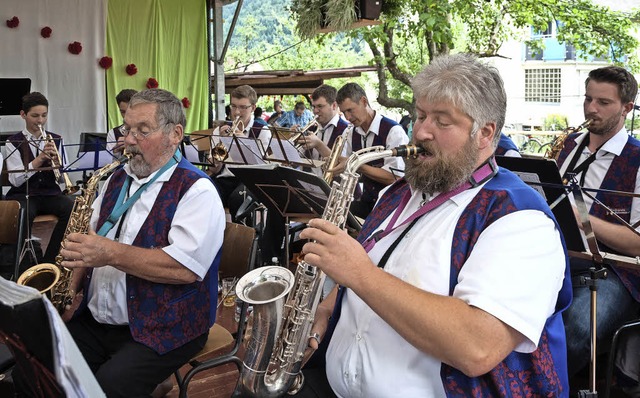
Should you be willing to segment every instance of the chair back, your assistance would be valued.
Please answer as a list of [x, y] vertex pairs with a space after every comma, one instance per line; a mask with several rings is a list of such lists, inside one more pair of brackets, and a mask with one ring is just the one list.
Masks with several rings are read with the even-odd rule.
[[227, 222], [224, 234], [224, 241], [223, 241], [221, 258], [219, 270], [221, 279], [227, 277], [233, 277], [240, 278], [254, 267], [254, 263], [257, 248], [256, 239], [256, 233], [255, 229], [241, 224]]
[[[19, 202], [14, 200], [0, 200], [0, 245], [15, 247], [13, 254], [14, 262], [12, 272], [13, 280], [17, 279], [19, 275], [20, 263], [20, 255], [22, 250], [24, 234], [23, 230], [25, 213]], [[8, 256], [8, 252], [3, 250], [4, 255]]]
[[0, 203], [0, 244], [17, 244], [22, 239], [19, 235], [20, 223], [20, 211], [21, 209], [20, 202], [13, 200], [2, 200]]

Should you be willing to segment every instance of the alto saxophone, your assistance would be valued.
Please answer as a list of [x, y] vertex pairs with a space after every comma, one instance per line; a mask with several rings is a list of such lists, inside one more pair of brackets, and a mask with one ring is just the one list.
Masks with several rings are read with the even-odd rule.
[[553, 142], [550, 147], [546, 152], [544, 157], [548, 159], [552, 159], [557, 160], [560, 153], [564, 147], [564, 143], [567, 137], [571, 134], [579, 132], [586, 128], [591, 124], [592, 120], [587, 118], [583, 123], [576, 127], [568, 127], [563, 130], [561, 134], [557, 136]]
[[[31, 267], [21, 274], [16, 284], [33, 287], [46, 295], [61, 315], [72, 303], [74, 295], [70, 292], [73, 270], [62, 266], [63, 257], [59, 253], [55, 259], [55, 264], [47, 263], [38, 264]], [[75, 199], [74, 205], [65, 231], [63, 241], [71, 233], [78, 233], [87, 234], [92, 213], [92, 205], [99, 182], [105, 176], [130, 159], [131, 155], [125, 154], [117, 160], [96, 171], [88, 181], [82, 194]]]
[[[253, 329], [249, 341], [236, 391], [240, 396], [265, 398], [282, 396], [286, 393], [293, 394], [300, 390], [304, 382], [303, 376], [300, 371], [315, 313], [321, 297], [325, 274], [318, 268], [307, 263], [303, 259], [298, 263], [295, 278], [289, 270], [283, 267], [273, 266], [262, 267], [249, 272], [239, 280], [236, 286], [236, 294], [241, 300], [253, 305]], [[360, 176], [357, 171], [361, 165], [382, 158], [394, 156], [411, 157], [425, 151], [421, 148], [410, 145], [404, 145], [387, 151], [381, 146], [365, 148], [354, 153], [349, 157], [345, 170], [341, 175], [341, 181], [333, 183], [322, 218], [341, 228], [345, 226], [354, 192]]]

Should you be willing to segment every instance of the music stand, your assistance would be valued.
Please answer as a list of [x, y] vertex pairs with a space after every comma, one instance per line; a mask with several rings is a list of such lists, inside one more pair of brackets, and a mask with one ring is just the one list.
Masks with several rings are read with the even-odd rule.
[[24, 379], [39, 389], [39, 396], [56, 397], [68, 396], [101, 397], [105, 396], [56, 310], [50, 302], [34, 288], [15, 284], [0, 277], [0, 334], [12, 353]]
[[[307, 219], [321, 217], [324, 211], [331, 189], [326, 182], [315, 174], [275, 164], [267, 164], [256, 166], [232, 166], [228, 168], [252, 193], [261, 202], [271, 211], [279, 213], [286, 220], [285, 225], [285, 256], [289, 259], [289, 221], [293, 218]], [[361, 226], [355, 217], [349, 212], [346, 227], [359, 231]]]
[[589, 287], [591, 296], [590, 309], [590, 336], [591, 350], [590, 373], [590, 390], [580, 390], [577, 395], [581, 398], [591, 398], [599, 396], [596, 389], [596, 340], [597, 320], [596, 316], [597, 302], [597, 280], [606, 278], [607, 274], [602, 255], [599, 250], [589, 219], [589, 213], [584, 201], [582, 189], [573, 176], [568, 187], [563, 184], [556, 162], [550, 159], [540, 158], [523, 158], [496, 156], [497, 164], [516, 173], [527, 183], [543, 195], [550, 205], [565, 238], [568, 251], [581, 253], [586, 251], [586, 247], [573, 212], [568, 195], [568, 191], [573, 193], [581, 224], [587, 238], [586, 243], [591, 253], [589, 260], [593, 263], [589, 270], [589, 276], [580, 278], [580, 283]]
[[551, 209], [559, 225], [565, 240], [568, 250], [578, 252], [584, 252], [586, 248], [584, 240], [573, 212], [570, 200], [566, 195], [566, 191], [561, 178], [557, 165], [554, 160], [542, 158], [524, 158], [500, 156], [496, 156], [496, 161], [498, 165], [515, 173], [526, 183], [542, 195], [550, 206], [554, 205]]
[[0, 116], [7, 115], [19, 115], [21, 110], [22, 101], [22, 97], [30, 92], [31, 79], [27, 78], [0, 78]]
[[300, 133], [290, 129], [270, 125], [269, 128], [272, 133], [271, 139], [269, 143], [269, 147], [272, 153], [265, 156], [265, 160], [278, 162], [286, 165], [295, 166], [312, 167], [316, 168], [322, 166], [324, 162], [308, 158], [305, 154], [303, 149], [301, 150], [292, 142], [294, 137]]

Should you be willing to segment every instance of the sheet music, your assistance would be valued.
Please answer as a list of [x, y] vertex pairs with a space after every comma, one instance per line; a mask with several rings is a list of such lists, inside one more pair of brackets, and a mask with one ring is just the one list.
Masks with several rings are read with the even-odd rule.
[[[272, 151], [272, 155], [268, 159], [283, 161], [288, 161], [292, 163], [305, 163], [307, 160], [303, 160], [298, 150], [292, 142], [288, 140], [282, 140], [272, 139], [270, 143], [270, 147]], [[279, 144], [281, 142], [282, 146]]]
[[55, 377], [61, 387], [65, 392], [67, 397], [76, 397], [80, 398], [91, 397], [106, 397], [83, 357], [60, 316], [49, 300], [35, 289], [27, 286], [18, 285], [0, 277], [0, 303], [12, 307], [34, 300], [43, 300], [49, 319], [49, 323], [51, 330], [51, 336], [53, 340]]
[[265, 160], [263, 159], [265, 151], [260, 140], [246, 137], [234, 136], [224, 136], [214, 135], [216, 143], [221, 142], [228, 151], [228, 158], [224, 161], [225, 163], [254, 165], [265, 164]]

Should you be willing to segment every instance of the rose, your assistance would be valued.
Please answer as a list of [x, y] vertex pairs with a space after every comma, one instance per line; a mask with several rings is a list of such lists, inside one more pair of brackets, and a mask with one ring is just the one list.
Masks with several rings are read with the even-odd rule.
[[108, 56], [103, 56], [99, 61], [99, 65], [104, 69], [109, 69], [112, 65], [112, 58]]
[[135, 75], [137, 72], [137, 68], [135, 64], [128, 64], [125, 69], [127, 74], [133, 76], [131, 75]]
[[76, 55], [80, 54], [82, 50], [82, 46], [80, 42], [76, 41], [73, 41], [75, 42], [69, 44], [68, 47], [68, 51], [73, 54]]
[[181, 99], [183, 106], [185, 109], [190, 107], [190, 102], [188, 98], [186, 97], [185, 97]]
[[12, 19], [8, 20], [6, 20], [6, 25], [10, 28], [14, 28], [18, 27], [19, 23], [20, 22], [18, 17], [16, 16], [15, 15]]
[[40, 33], [43, 38], [48, 38], [50, 37], [52, 33], [52, 29], [50, 27], [46, 26], [42, 28]]
[[159, 84], [157, 80], [154, 78], [149, 78], [146, 84], [147, 89], [151, 89], [158, 88]]

